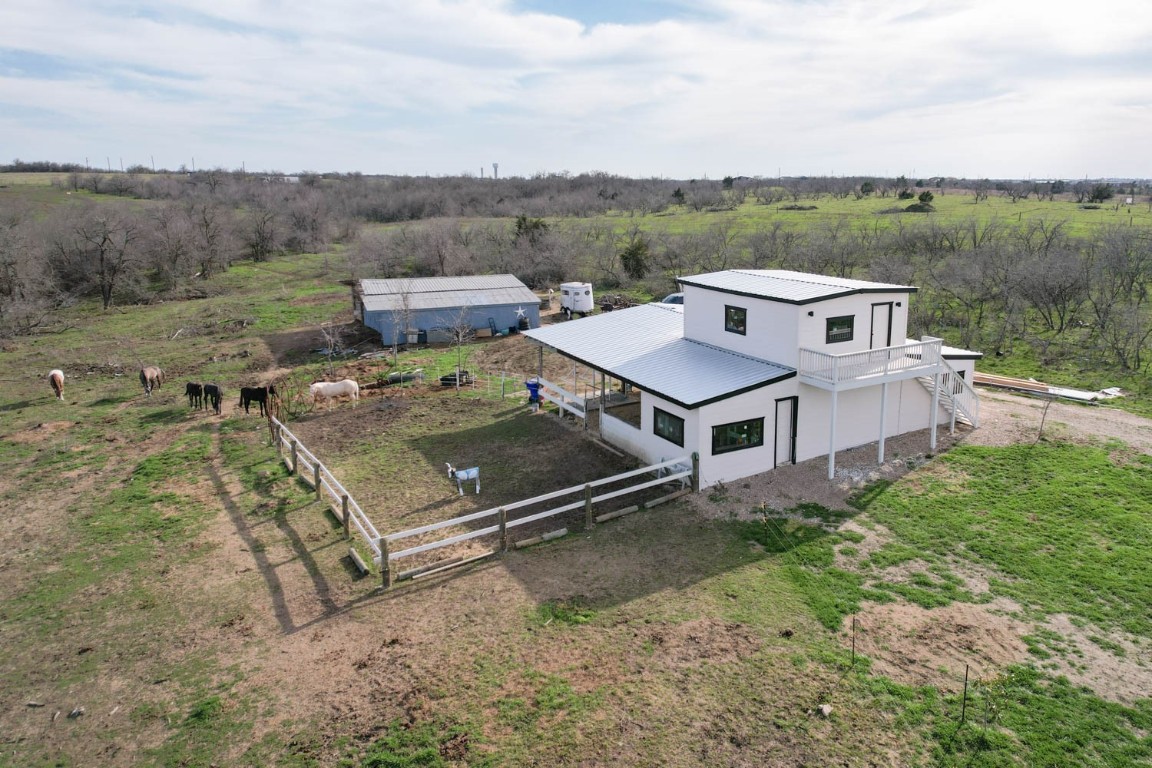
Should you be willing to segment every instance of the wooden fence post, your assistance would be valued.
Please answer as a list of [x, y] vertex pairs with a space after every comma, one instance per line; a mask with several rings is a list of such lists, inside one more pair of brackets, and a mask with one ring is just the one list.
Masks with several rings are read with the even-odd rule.
[[692, 464], [691, 487], [693, 492], [698, 492], [700, 487], [699, 482], [699, 452], [693, 452], [692, 457]]
[[508, 548], [507, 527], [507, 516], [506, 509], [502, 507], [498, 509], [499, 542], [500, 552], [505, 554]]
[[387, 540], [383, 537], [378, 538], [378, 546], [381, 558], [381, 564], [382, 584], [384, 589], [390, 588], [392, 581], [389, 556]]
[[349, 498], [347, 494], [342, 494], [341, 499], [342, 520], [343, 526], [344, 537], [346, 541], [350, 539], [350, 521]]
[[586, 484], [584, 489], [585, 497], [584, 505], [585, 511], [585, 530], [593, 529], [594, 523], [592, 500], [593, 493], [591, 484]]
[[313, 475], [316, 498], [318, 502], [322, 496], [321, 477], [321, 468], [318, 460], [313, 466]]
[[290, 473], [294, 475], [297, 473], [297, 442], [294, 438], [291, 442], [291, 451], [290, 455], [291, 463], [291, 469]]

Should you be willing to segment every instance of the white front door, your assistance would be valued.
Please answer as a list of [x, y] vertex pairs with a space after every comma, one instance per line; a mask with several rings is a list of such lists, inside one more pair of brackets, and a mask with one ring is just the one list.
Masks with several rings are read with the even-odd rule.
[[870, 349], [884, 348], [892, 346], [892, 318], [893, 306], [892, 302], [872, 304]]
[[795, 463], [797, 424], [796, 416], [798, 397], [793, 396], [776, 400], [775, 427], [775, 451], [774, 466], [781, 466]]

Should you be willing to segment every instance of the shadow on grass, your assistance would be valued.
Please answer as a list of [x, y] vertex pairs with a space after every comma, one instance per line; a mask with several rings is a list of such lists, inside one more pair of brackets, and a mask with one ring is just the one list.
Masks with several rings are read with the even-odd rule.
[[0, 405], [0, 412], [17, 411], [27, 407], [31, 407], [35, 405], [43, 405], [48, 398], [41, 399], [31, 399]]
[[[243, 490], [240, 496], [232, 494], [223, 474], [227, 471], [218, 460], [209, 463], [207, 471], [214, 490], [238, 535], [253, 559], [256, 568], [263, 578], [270, 597], [274, 614], [283, 634], [291, 634], [323, 621], [370, 598], [371, 594], [341, 603], [332, 597], [334, 591], [316, 557], [316, 553], [334, 546], [346, 545], [345, 541], [327, 541], [311, 546], [288, 518], [291, 513], [319, 505], [315, 500], [292, 505], [280, 504], [271, 516], [252, 518], [246, 511], [241, 497], [248, 489]], [[277, 571], [282, 567], [302, 567], [312, 583], [319, 614], [303, 621], [297, 621], [285, 596], [284, 584]], [[274, 561], [269, 557], [264, 544], [257, 534], [258, 528], [269, 524], [276, 525], [280, 538], [292, 553], [289, 557]], [[261, 490], [257, 482], [257, 496], [274, 496], [270, 479]]]

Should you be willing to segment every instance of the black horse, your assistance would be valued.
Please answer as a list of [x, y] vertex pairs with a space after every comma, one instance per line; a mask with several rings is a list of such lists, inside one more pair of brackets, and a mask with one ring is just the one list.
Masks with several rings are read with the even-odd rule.
[[185, 393], [189, 400], [189, 407], [198, 409], [203, 408], [204, 404], [203, 397], [203, 385], [195, 382], [187, 382]]
[[259, 405], [261, 415], [266, 415], [267, 411], [267, 403], [269, 396], [276, 397], [277, 393], [273, 384], [266, 387], [245, 387], [241, 388], [240, 399], [239, 406], [243, 407], [246, 414], [249, 413], [249, 409], [250, 405], [255, 404]]
[[205, 402], [211, 404], [212, 408], [217, 415], [221, 414], [221, 404], [223, 393], [222, 389], [219, 385], [207, 383], [203, 385], [203, 395]]

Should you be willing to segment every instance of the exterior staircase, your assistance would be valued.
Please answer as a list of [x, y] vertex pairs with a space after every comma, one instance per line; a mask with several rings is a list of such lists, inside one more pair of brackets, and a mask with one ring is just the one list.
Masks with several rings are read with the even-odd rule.
[[[939, 361], [942, 368], [940, 376], [940, 401], [952, 417], [954, 429], [955, 420], [966, 423], [975, 428], [979, 426], [979, 396], [970, 383], [951, 367], [943, 357]], [[932, 376], [921, 376], [916, 379], [931, 393], [934, 385]]]

